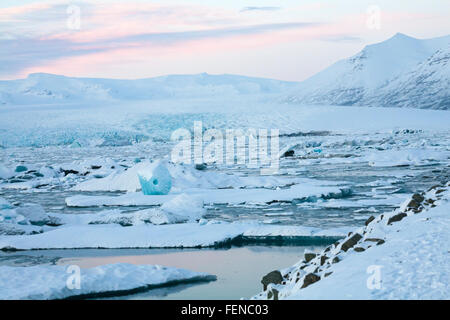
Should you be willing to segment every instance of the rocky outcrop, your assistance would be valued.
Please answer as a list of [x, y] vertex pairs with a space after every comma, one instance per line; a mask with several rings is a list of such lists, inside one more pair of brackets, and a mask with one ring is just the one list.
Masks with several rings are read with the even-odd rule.
[[265, 276], [262, 278], [261, 282], [263, 285], [263, 290], [267, 290], [267, 286], [270, 284], [280, 284], [283, 280], [282, 274], [277, 270], [276, 270], [269, 273]]

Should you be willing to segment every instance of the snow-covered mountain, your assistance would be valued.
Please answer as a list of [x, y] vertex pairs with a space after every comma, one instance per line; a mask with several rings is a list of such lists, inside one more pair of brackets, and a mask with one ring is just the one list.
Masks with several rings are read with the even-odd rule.
[[445, 48], [438, 50], [430, 57], [423, 62], [415, 66], [411, 71], [402, 73], [397, 77], [383, 86], [371, 96], [367, 97], [364, 102], [368, 105], [395, 106], [402, 107], [415, 107], [435, 109], [450, 109], [450, 45]]
[[339, 61], [303, 82], [291, 82], [234, 75], [212, 75], [204, 73], [193, 75], [171, 75], [145, 79], [127, 80], [85, 78], [75, 78], [42, 73], [31, 74], [25, 79], [0, 81], [0, 104], [57, 104], [87, 102], [123, 101], [186, 98], [218, 98], [248, 95], [261, 96], [266, 102], [268, 93], [276, 100], [287, 101], [300, 104], [345, 105], [425, 108], [430, 109], [450, 109], [450, 36], [421, 40], [399, 33], [384, 42], [366, 46], [361, 52], [347, 59]]
[[260, 94], [279, 94], [284, 93], [296, 86], [295, 82], [282, 81], [233, 75], [212, 75], [204, 73], [193, 75], [171, 75], [152, 78], [133, 80], [100, 79], [94, 78], [74, 78], [57, 75], [41, 73], [30, 74], [26, 79], [0, 81], [0, 104], [29, 104], [66, 103], [86, 101], [139, 100], [155, 99], [188, 98]]
[[450, 109], [450, 89], [449, 80], [450, 76], [449, 55], [450, 36], [423, 40], [417, 39], [399, 33], [384, 42], [367, 46], [359, 53], [347, 59], [341, 60], [301, 83], [295, 92], [287, 99], [291, 101], [306, 104], [389, 106], [441, 109]]

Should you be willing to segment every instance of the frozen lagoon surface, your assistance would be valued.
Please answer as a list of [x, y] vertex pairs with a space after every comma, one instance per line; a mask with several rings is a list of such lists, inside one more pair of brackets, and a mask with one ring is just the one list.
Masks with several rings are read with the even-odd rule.
[[[65, 217], [63, 226], [31, 225], [27, 222], [12, 224], [6, 220], [0, 221], [0, 244], [26, 249], [39, 242], [39, 247], [58, 248], [58, 243], [68, 243], [81, 229], [94, 234], [97, 227], [103, 229], [102, 247], [108, 247], [108, 232], [121, 228], [123, 234], [132, 233], [132, 228], [170, 228], [187, 231], [189, 224], [158, 226], [148, 224], [144, 218], [125, 223], [116, 215], [141, 216], [142, 210], [157, 209], [170, 199], [147, 200], [126, 186], [121, 190], [113, 190], [106, 185], [91, 191], [84, 191], [80, 186], [95, 185], [113, 175], [118, 177], [137, 166], [136, 162], [163, 158], [170, 154], [173, 144], [168, 138], [177, 127], [192, 130], [194, 121], [202, 121], [204, 129], [265, 128], [280, 128], [280, 147], [295, 150], [295, 157], [281, 158], [279, 174], [267, 177], [259, 176], [259, 170], [241, 166], [210, 165], [203, 171], [196, 170], [192, 179], [182, 174], [177, 176], [173, 196], [179, 193], [205, 195], [203, 221], [197, 228], [211, 224], [222, 238], [255, 230], [253, 223], [267, 228], [254, 236], [301, 234], [304, 246], [314, 239], [311, 231], [345, 230], [361, 226], [368, 217], [394, 209], [415, 191], [425, 189], [449, 177], [450, 114], [446, 111], [405, 109], [346, 107], [304, 107], [264, 103], [251, 99], [244, 102], [238, 100], [223, 102], [197, 100], [181, 101], [154, 101], [127, 105], [89, 106], [2, 106], [0, 113], [0, 195], [12, 208], [3, 210], [14, 210], [31, 203], [41, 205], [46, 214]], [[196, 234], [197, 242], [189, 235], [178, 242], [179, 247], [185, 240], [195, 246], [206, 239]], [[114, 218], [101, 220], [101, 226], [93, 225], [90, 215], [109, 217], [114, 213]], [[253, 228], [231, 229], [229, 223], [250, 223]], [[156, 255], [150, 262], [163, 265], [167, 257]], [[295, 263], [281, 259], [283, 265], [270, 267], [262, 273]], [[98, 238], [83, 244], [87, 247], [99, 247]], [[97, 251], [100, 264], [104, 263], [102, 250], [93, 250], [93, 260]], [[82, 247], [83, 236], [71, 243], [73, 247]], [[165, 217], [169, 221], [186, 222], [175, 215]], [[142, 247], [158, 240], [144, 238]], [[231, 254], [231, 261], [239, 261], [239, 254]], [[235, 297], [253, 295], [244, 290]], [[35, 237], [20, 233], [43, 232]], [[246, 248], [215, 253], [237, 252]], [[255, 262], [259, 259], [257, 254], [251, 254]], [[237, 199], [246, 193], [249, 199]], [[166, 233], [175, 242], [177, 237]], [[203, 271], [193, 266], [190, 270]], [[209, 246], [215, 239], [209, 238]], [[182, 254], [189, 256], [189, 250]]]

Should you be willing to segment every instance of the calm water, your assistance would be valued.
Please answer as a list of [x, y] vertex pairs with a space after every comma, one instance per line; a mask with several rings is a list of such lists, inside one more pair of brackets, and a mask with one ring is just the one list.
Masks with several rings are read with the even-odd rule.
[[111, 249], [97, 250], [93, 249], [32, 251], [16, 253], [0, 253], [0, 264], [20, 264], [24, 265], [27, 260], [30, 264], [53, 263], [64, 265], [77, 265], [84, 269], [110, 263], [157, 264], [187, 269], [200, 272], [205, 272], [218, 276], [215, 282], [186, 284], [152, 290], [142, 293], [117, 298], [124, 299], [232, 299], [249, 298], [262, 290], [261, 279], [264, 275], [271, 271], [293, 265], [301, 259], [305, 249], [318, 251], [323, 247], [301, 246], [283, 247], [271, 246], [251, 246], [227, 249], [200, 249], [190, 250], [168, 249]]

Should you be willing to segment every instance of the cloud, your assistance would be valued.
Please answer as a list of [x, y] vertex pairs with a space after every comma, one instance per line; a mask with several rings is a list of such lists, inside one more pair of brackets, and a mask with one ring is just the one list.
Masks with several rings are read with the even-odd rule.
[[281, 7], [271, 6], [249, 6], [241, 9], [240, 12], [258, 11], [276, 11], [281, 9]]
[[[119, 49], [123, 50], [144, 47], [150, 47], [157, 48], [167, 46], [175, 46], [194, 41], [201, 41], [215, 39], [230, 39], [241, 36], [251, 36], [284, 30], [289, 30], [312, 27], [316, 25], [312, 23], [289, 23], [267, 24], [221, 28], [205, 30], [197, 30], [181, 32], [163, 32], [134, 34], [97, 40], [78, 42], [67, 39], [39, 38], [0, 39], [0, 75], [17, 73], [24, 69], [38, 65], [52, 62], [56, 59], [113, 51]], [[215, 44], [209, 44], [212, 48]]]
[[[287, 13], [283, 10], [269, 17], [263, 14], [242, 14], [235, 9], [200, 5], [170, 5], [159, 3], [125, 2], [77, 2], [81, 15], [81, 30], [71, 30], [67, 28], [68, 6], [60, 1], [56, 3], [43, 5], [27, 5], [0, 9], [0, 78], [14, 78], [21, 77], [31, 70], [66, 74], [70, 72], [81, 74], [94, 72], [98, 70], [124, 70], [127, 63], [131, 65], [144, 64], [163, 57], [169, 67], [179, 61], [181, 57], [192, 57], [192, 64], [198, 64], [198, 68], [202, 71], [202, 57], [210, 57], [227, 51], [235, 56], [246, 50], [257, 50], [267, 48], [273, 48], [282, 43], [290, 44], [305, 40], [317, 39], [327, 41], [358, 41], [342, 28], [330, 27], [329, 23], [302, 22], [295, 13]], [[277, 11], [280, 7], [245, 7], [240, 11]], [[114, 72], [108, 71], [105, 76]], [[254, 51], [256, 57], [259, 51]]]

